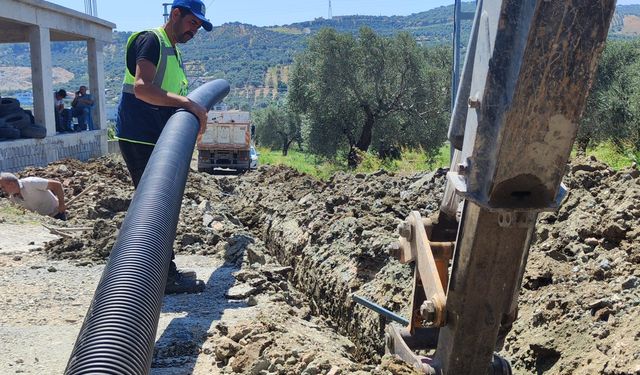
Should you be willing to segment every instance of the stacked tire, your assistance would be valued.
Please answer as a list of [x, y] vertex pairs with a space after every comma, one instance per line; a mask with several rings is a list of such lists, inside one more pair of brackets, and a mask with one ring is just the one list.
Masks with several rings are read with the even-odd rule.
[[17, 139], [22, 138], [44, 138], [46, 135], [46, 127], [39, 125], [35, 125], [33, 117], [30, 111], [22, 109], [18, 100], [14, 98], [0, 98], [0, 141]]

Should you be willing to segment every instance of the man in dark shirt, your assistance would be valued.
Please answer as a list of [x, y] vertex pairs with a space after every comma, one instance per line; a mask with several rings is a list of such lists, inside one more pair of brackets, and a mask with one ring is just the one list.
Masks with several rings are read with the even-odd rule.
[[92, 124], [87, 121], [90, 119], [90, 112], [94, 102], [92, 95], [87, 93], [87, 86], [82, 85], [76, 93], [74, 98], [71, 104], [72, 107], [71, 112], [73, 116], [78, 118], [78, 124], [79, 130], [92, 130]]
[[[206, 125], [207, 111], [204, 107], [186, 97], [188, 84], [184, 70], [178, 44], [187, 42], [194, 37], [200, 27], [210, 32], [212, 28], [210, 21], [205, 18], [205, 7], [201, 0], [174, 0], [169, 18], [166, 24], [162, 27], [133, 34], [127, 42], [126, 57], [126, 69], [122, 96], [118, 110], [116, 133], [121, 151], [135, 187], [137, 187], [155, 145], [167, 121], [179, 108], [183, 108], [197, 116], [202, 128]], [[194, 272], [180, 272], [172, 259], [165, 293], [190, 293], [203, 291], [204, 283], [196, 279]]]

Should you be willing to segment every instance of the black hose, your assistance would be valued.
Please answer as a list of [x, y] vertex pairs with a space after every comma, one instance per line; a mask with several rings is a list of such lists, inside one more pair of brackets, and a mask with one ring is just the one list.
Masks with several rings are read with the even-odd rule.
[[[129, 208], [90, 306], [64, 374], [147, 374], [150, 370], [156, 333], [183, 194], [199, 127], [197, 117], [187, 111], [179, 110], [167, 123], [154, 149]], [[229, 93], [229, 83], [224, 80], [215, 80], [201, 86], [187, 97], [207, 108], [222, 100]]]

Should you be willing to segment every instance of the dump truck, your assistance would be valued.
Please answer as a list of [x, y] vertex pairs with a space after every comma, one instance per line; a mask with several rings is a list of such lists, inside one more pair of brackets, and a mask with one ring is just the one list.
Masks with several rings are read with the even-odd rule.
[[206, 130], [199, 134], [197, 143], [198, 157], [198, 171], [212, 173], [217, 169], [230, 169], [242, 172], [249, 170], [252, 166], [251, 151], [252, 147], [250, 113], [243, 111], [209, 111]]

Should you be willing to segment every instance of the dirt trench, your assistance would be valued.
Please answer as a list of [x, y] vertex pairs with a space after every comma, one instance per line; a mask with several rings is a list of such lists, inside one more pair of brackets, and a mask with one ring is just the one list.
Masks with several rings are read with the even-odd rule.
[[396, 228], [399, 222], [415, 209], [425, 216], [437, 210], [444, 186], [444, 175], [442, 171], [405, 177], [394, 176], [383, 171], [367, 175], [336, 174], [325, 184], [286, 168], [270, 168], [243, 179], [227, 199], [240, 220], [263, 240], [270, 252], [280, 264], [292, 267], [292, 281], [306, 295], [310, 297], [313, 312], [327, 317], [339, 331], [353, 339], [357, 349], [356, 357], [362, 360], [371, 359], [378, 361], [382, 353], [385, 322], [378, 314], [354, 303], [350, 296], [355, 293], [408, 318], [408, 303], [411, 293], [412, 267], [401, 265], [388, 254], [397, 241]]
[[[593, 158], [579, 158], [570, 163], [565, 180], [569, 193], [558, 212], [540, 214], [521, 293], [519, 317], [507, 339], [502, 355], [511, 360], [516, 374], [640, 374], [640, 173], [635, 167], [616, 172]], [[412, 269], [388, 257], [388, 250], [396, 239], [396, 224], [415, 208], [424, 216], [437, 210], [445, 179], [439, 172], [403, 177], [380, 172], [369, 175], [338, 174], [325, 184], [285, 168], [268, 168], [242, 179], [226, 198], [241, 221], [264, 241], [270, 253], [282, 264], [293, 268], [291, 279], [296, 287], [309, 297], [315, 313], [328, 317], [337, 330], [355, 342], [357, 359], [378, 359], [382, 351], [384, 321], [376, 314], [352, 302], [349, 295], [356, 293], [408, 317]]]
[[[411, 374], [412, 370], [390, 358], [361, 358], [353, 341], [338, 333], [334, 322], [309, 305], [310, 298], [297, 290], [292, 277], [293, 268], [279, 264], [258, 235], [247, 230], [228, 203], [244, 177], [220, 178], [192, 172], [187, 183], [174, 247], [179, 265], [182, 256], [205, 257], [222, 266], [211, 275], [213, 285], [232, 278], [221, 299], [208, 302], [223, 305], [222, 311], [210, 328], [194, 327], [185, 322], [185, 327], [162, 335], [156, 343], [151, 374], [201, 374], [222, 373], [255, 374], [271, 373], [278, 374]], [[68, 271], [58, 262], [69, 262], [87, 272], [100, 273], [115, 240], [133, 192], [122, 161], [116, 157], [108, 157], [85, 163], [69, 160], [52, 164], [46, 168], [32, 168], [21, 172], [20, 176], [38, 176], [60, 180], [65, 188], [67, 198], [84, 192], [69, 209], [69, 222], [61, 222], [47, 218], [31, 217], [54, 229], [63, 237], [47, 242], [41, 250], [51, 261], [50, 269], [57, 267]], [[181, 300], [203, 300], [195, 304], [188, 304], [198, 311], [192, 314], [194, 321], [201, 320], [197, 312], [206, 309], [206, 298], [213, 298], [206, 293], [202, 296], [183, 296]], [[17, 358], [12, 366], [21, 372], [38, 373], [38, 362], [45, 362], [36, 358], [31, 368], [23, 358]], [[168, 299], [163, 310], [182, 311], [179, 300]], [[17, 256], [13, 262], [9, 259], [6, 264], [22, 263], [28, 268], [31, 261]], [[19, 304], [11, 303], [6, 309], [18, 308]], [[85, 227], [85, 232], [66, 231]], [[10, 314], [18, 323], [21, 317]], [[58, 296], [54, 299], [73, 298]]]
[[[400, 177], [382, 171], [371, 174], [338, 174], [325, 183], [283, 167], [262, 167], [257, 171], [237, 177], [216, 177], [192, 172], [187, 183], [174, 249], [178, 253], [217, 258], [233, 272], [232, 285], [224, 296], [246, 304], [235, 319], [220, 318], [216, 325], [202, 333], [199, 346], [179, 335], [156, 347], [153, 373], [163, 374], [199, 358], [210, 364], [208, 371], [190, 373], [286, 374], [409, 374], [413, 371], [382, 355], [384, 321], [377, 314], [350, 301], [354, 292], [406, 317], [413, 269], [390, 258], [387, 252], [396, 240], [396, 224], [415, 209], [425, 216], [437, 210], [445, 181], [442, 171]], [[565, 181], [571, 191], [558, 213], [541, 214], [520, 298], [520, 315], [508, 337], [503, 355], [511, 359], [515, 374], [640, 374], [640, 253], [640, 179], [637, 169], [615, 172], [594, 160], [583, 159], [572, 162]], [[58, 178], [73, 197], [93, 184], [97, 185], [70, 210], [71, 221], [64, 225], [91, 227], [84, 235], [50, 241], [43, 249], [54, 260], [68, 260], [80, 266], [103, 263], [112, 245], [133, 193], [125, 169], [119, 158], [108, 157], [87, 163], [66, 160], [43, 169], [29, 169], [20, 174]]]

